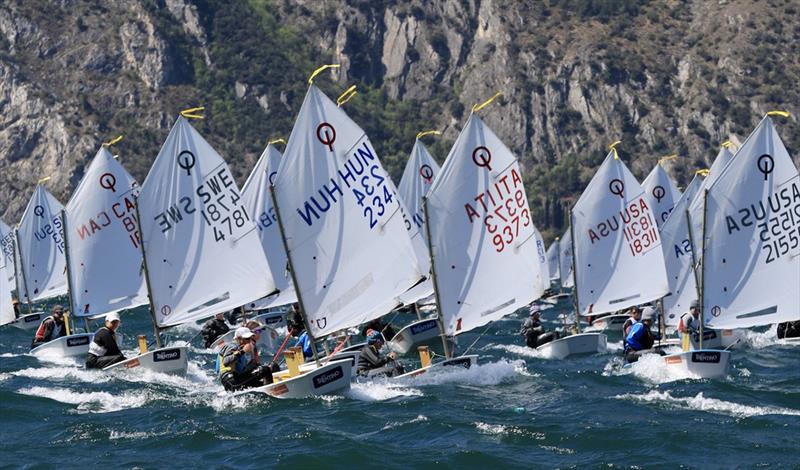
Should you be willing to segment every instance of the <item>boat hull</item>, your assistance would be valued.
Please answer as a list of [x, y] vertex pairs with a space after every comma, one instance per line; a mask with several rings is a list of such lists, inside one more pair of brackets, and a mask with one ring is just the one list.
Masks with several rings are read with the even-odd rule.
[[387, 344], [390, 349], [398, 354], [406, 354], [411, 351], [416, 351], [417, 346], [423, 345], [439, 339], [440, 332], [437, 321], [434, 317], [429, 319], [418, 320], [407, 325], [398, 331], [392, 339]]
[[592, 329], [597, 331], [614, 332], [622, 332], [624, 323], [631, 316], [627, 314], [614, 314], [594, 320], [591, 326]]
[[318, 368], [313, 363], [311, 368], [297, 376], [288, 378], [288, 373], [284, 371], [274, 374], [275, 382], [265, 386], [244, 390], [236, 394], [254, 393], [265, 394], [276, 398], [289, 399], [304, 398], [342, 392], [350, 388], [352, 377], [352, 363], [350, 359], [340, 361], [332, 361]]
[[32, 330], [37, 329], [43, 319], [48, 315], [43, 312], [35, 312], [29, 314], [23, 315], [18, 318], [14, 321], [8, 324], [11, 326], [24, 330]]
[[168, 347], [156, 349], [109, 366], [102, 369], [105, 371], [117, 371], [129, 369], [148, 370], [160, 373], [182, 375], [186, 374], [188, 366], [188, 347], [184, 346], [178, 347]]
[[[273, 328], [267, 327], [262, 332], [257, 344], [261, 354], [274, 354], [280, 346], [283, 339]], [[210, 348], [215, 352], [219, 352], [225, 344], [229, 344], [234, 342], [235, 329], [233, 329], [216, 339]]]
[[564, 337], [544, 344], [535, 349], [544, 357], [552, 359], [563, 359], [575, 355], [600, 353], [606, 351], [607, 343], [607, 336], [602, 333], [581, 333]]
[[89, 347], [95, 333], [80, 333], [61, 337], [36, 347], [29, 352], [36, 357], [76, 357], [80, 356], [85, 357], [88, 353]]
[[691, 374], [699, 377], [712, 379], [725, 377], [728, 371], [731, 353], [732, 352], [724, 350], [702, 349], [672, 354], [664, 356], [664, 360], [668, 367], [673, 368], [679, 368]]
[[478, 355], [467, 355], [449, 359], [436, 363], [434, 363], [428, 366], [394, 377], [394, 379], [399, 379], [415, 377], [442, 369], [448, 367], [460, 367], [468, 369], [477, 365], [478, 359]]

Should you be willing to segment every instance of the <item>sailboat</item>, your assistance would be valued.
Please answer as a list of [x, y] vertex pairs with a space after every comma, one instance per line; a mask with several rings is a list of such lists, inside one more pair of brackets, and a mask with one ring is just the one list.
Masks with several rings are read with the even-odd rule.
[[[440, 135], [439, 131], [425, 131], [418, 133], [409, 159], [404, 170], [398, 189], [399, 194], [408, 211], [409, 223], [407, 224], [421, 270], [430, 269], [430, 265], [425, 237], [423, 201], [440, 171], [440, 167], [421, 140], [425, 135]], [[417, 302], [430, 298], [433, 294], [433, 280], [429, 277], [399, 297], [404, 305], [413, 305], [418, 315], [418, 319], [401, 328], [387, 344], [390, 349], [398, 354], [405, 354], [415, 350], [419, 346], [435, 341], [441, 335], [436, 316], [422, 318]]]
[[[734, 158], [703, 193], [702, 215], [698, 273], [699, 296], [701, 305], [699, 349], [665, 357], [666, 363], [683, 367], [701, 377], [721, 377], [727, 372], [730, 355], [729, 350], [709, 350], [703, 348], [703, 331], [706, 326], [714, 328], [744, 328], [800, 319], [800, 290], [786, 286], [800, 286], [800, 174], [773, 125], [770, 115], [789, 116], [783, 112], [769, 112], [760, 122], [741, 147]], [[692, 220], [696, 217], [699, 204], [693, 204], [689, 211]]]
[[[540, 264], [534, 226], [518, 160], [476, 113], [499, 95], [474, 108], [424, 200], [425, 227], [432, 268], [433, 281], [446, 360], [435, 365], [456, 365], [468, 367], [477, 362], [477, 355], [456, 355], [444, 338], [462, 334], [501, 318], [529, 304], [542, 295], [545, 282]], [[405, 375], [417, 375], [435, 367], [423, 361], [423, 368]]]
[[676, 203], [680, 197], [681, 193], [662, 165], [665, 159], [674, 158], [674, 156], [660, 158], [656, 165], [642, 183], [642, 188], [647, 196], [649, 205], [655, 217], [657, 226], [659, 230], [669, 217]]
[[13, 258], [10, 258], [4, 255], [0, 256], [0, 326], [11, 324], [17, 321], [11, 295], [12, 287], [12, 282], [8, 275], [9, 271], [14, 268], [9, 269], [9, 261], [13, 262]]
[[560, 261], [559, 240], [557, 237], [550, 245], [547, 250], [546, 254], [548, 266], [549, 279], [551, 287], [555, 283], [560, 283]]
[[[571, 238], [574, 249], [573, 273], [576, 310], [576, 330], [580, 331], [579, 315], [587, 316], [613, 312], [659, 299], [668, 292], [661, 242], [654, 216], [644, 191], [622, 160], [617, 155], [616, 142], [570, 213]], [[561, 356], [578, 352], [595, 352], [605, 349], [606, 338], [604, 334], [595, 333], [596, 337], [583, 339], [580, 334], [568, 336], [541, 346], [548, 352], [557, 350]], [[563, 343], [582, 343], [578, 348], [566, 347]]]
[[[16, 241], [19, 257], [17, 273], [18, 292], [25, 298], [30, 313], [32, 302], [67, 294], [67, 286], [65, 249], [62, 229], [63, 225], [62, 214], [63, 206], [44, 188], [43, 183], [50, 178], [45, 178], [38, 183], [20, 222], [16, 235]], [[87, 333], [71, 334], [69, 318], [65, 315], [64, 326], [68, 334], [31, 349], [30, 354], [37, 356], [67, 357], [86, 356], [93, 334]]]
[[[313, 84], [313, 79], [324, 67], [312, 73], [308, 89], [271, 188], [273, 205], [299, 305], [314, 354], [314, 361], [298, 365], [292, 350], [285, 352], [288, 369], [274, 374], [275, 383], [252, 390], [283, 398], [290, 398], [330, 393], [348, 388], [359, 354], [332, 354], [323, 360], [319, 358], [314, 341], [332, 333], [359, 325], [383, 315], [400, 305], [397, 297], [424, 279], [407, 228], [401, 201], [366, 134], [346, 113]], [[348, 91], [337, 102], [343, 104]]]
[[[4, 221], [0, 220], [0, 246], [3, 254], [2, 261], [5, 264], [4, 271], [7, 281], [5, 285], [10, 291], [16, 290], [19, 292], [16, 285], [17, 279], [16, 273], [17, 255], [17, 249], [15, 241], [15, 230], [11, 229]], [[19, 318], [13, 318], [4, 324], [25, 330], [29, 330], [36, 329], [46, 316], [43, 312], [20, 312]]]
[[184, 372], [189, 348], [185, 346], [163, 347], [160, 331], [165, 328], [210, 317], [272, 293], [275, 287], [254, 223], [229, 168], [222, 158], [187, 121], [187, 117], [196, 117], [193, 109], [182, 112], [175, 122], [134, 202], [140, 233], [140, 247], [157, 348], [116, 364], [112, 368], [142, 367], [163, 371], [169, 362], [177, 365], [172, 372]]

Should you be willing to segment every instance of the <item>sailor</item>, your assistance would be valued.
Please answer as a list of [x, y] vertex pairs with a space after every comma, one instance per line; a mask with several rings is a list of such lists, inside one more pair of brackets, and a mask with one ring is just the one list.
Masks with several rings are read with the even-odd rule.
[[301, 346], [305, 360], [307, 360], [313, 356], [313, 352], [310, 339], [307, 332], [304, 327], [302, 322], [297, 322], [295, 317], [289, 324], [288, 328], [289, 334], [297, 339], [293, 346]]
[[94, 368], [101, 369], [126, 359], [122, 352], [121, 352], [117, 343], [116, 331], [120, 325], [121, 321], [118, 313], [112, 312], [105, 316], [104, 326], [97, 330], [89, 347], [85, 365], [87, 369]]
[[699, 334], [699, 323], [700, 305], [699, 300], [691, 300], [689, 312], [684, 314], [681, 318], [678, 327], [679, 333], [687, 333], [695, 335]]
[[257, 349], [255, 342], [255, 334], [248, 328], [243, 326], [236, 329], [234, 336], [235, 343], [228, 344], [222, 348], [218, 357], [220, 380], [226, 391], [234, 391], [266, 385], [273, 382], [272, 373], [270, 366], [260, 366]]
[[31, 349], [60, 337], [67, 336], [66, 327], [64, 322], [63, 309], [62, 305], [55, 305], [52, 310], [52, 314], [44, 319], [36, 331], [35, 336], [31, 345]]
[[530, 317], [525, 320], [522, 326], [520, 333], [525, 339], [528, 347], [535, 348], [558, 338], [558, 333], [554, 331], [546, 333], [541, 321], [541, 313], [537, 305], [530, 306]]
[[225, 312], [221, 312], [216, 314], [213, 318], [207, 321], [203, 326], [201, 330], [201, 334], [204, 340], [204, 347], [209, 349], [217, 338], [229, 332], [230, 330], [225, 320]]
[[791, 338], [795, 338], [800, 337], [800, 320], [796, 321], [779, 323], [777, 326], [777, 335], [778, 339]]
[[623, 325], [623, 338], [627, 337], [630, 329], [634, 323], [641, 321], [642, 315], [642, 311], [636, 306], [632, 306], [629, 312], [629, 317]]
[[15, 318], [18, 318], [23, 315], [21, 313], [20, 303], [18, 299], [13, 299], [12, 302]]
[[[362, 376], [368, 376], [371, 371], [383, 368], [387, 370], [381, 374], [391, 377], [405, 373], [402, 365], [396, 363], [396, 352], [391, 352], [382, 358], [380, 351], [385, 343], [385, 339], [380, 331], [370, 329], [367, 333], [367, 345], [362, 348], [359, 356], [358, 369], [358, 374]], [[386, 366], [391, 362], [394, 363], [394, 367], [390, 368]]]
[[362, 335], [366, 337], [369, 330], [373, 330], [381, 332], [383, 336], [386, 341], [391, 341], [396, 333], [393, 327], [389, 324], [384, 323], [381, 318], [377, 318], [365, 324], [362, 330]]
[[655, 337], [650, 329], [655, 315], [655, 310], [651, 307], [645, 307], [641, 314], [641, 320], [632, 325], [629, 332], [625, 337], [625, 342], [624, 353], [628, 362], [634, 362], [638, 359], [640, 351], [648, 350], [652, 348], [655, 342]]

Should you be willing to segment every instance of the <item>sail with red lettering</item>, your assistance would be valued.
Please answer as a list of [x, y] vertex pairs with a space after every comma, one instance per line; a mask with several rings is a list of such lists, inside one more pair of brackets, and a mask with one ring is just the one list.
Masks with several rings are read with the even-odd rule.
[[311, 85], [300, 110], [275, 179], [275, 198], [297, 283], [295, 287], [305, 309], [305, 315], [313, 336], [318, 337], [341, 329], [358, 325], [385, 314], [400, 305], [398, 297], [420, 281], [428, 272], [421, 269], [409, 235], [402, 201], [364, 131], [315, 86]]
[[678, 200], [671, 214], [660, 229], [663, 250], [669, 288], [669, 294], [663, 298], [663, 302], [665, 325], [674, 326], [678, 324], [682, 315], [689, 311], [689, 307], [692, 300], [697, 299], [698, 294], [695, 273], [692, 266], [692, 248], [688, 233], [687, 209], [702, 187], [705, 179], [701, 174], [697, 174], [692, 180]]
[[141, 189], [138, 199], [141, 232], [144, 245], [149, 285], [158, 326], [169, 326], [204, 318], [239, 306], [272, 293], [275, 287], [250, 209], [245, 206], [237, 185], [225, 161], [183, 117], [179, 117], [162, 147]]
[[136, 222], [135, 201], [139, 188], [135, 180], [105, 147], [101, 147], [87, 169], [66, 207], [66, 237], [72, 288], [72, 312], [77, 316], [92, 316], [146, 304], [148, 300], [142, 267], [141, 250]]
[[253, 306], [259, 308], [265, 308], [289, 304], [297, 301], [290, 274], [287, 268], [287, 258], [284, 246], [281, 238], [271, 197], [269, 187], [275, 180], [282, 155], [273, 144], [268, 144], [242, 188], [242, 196], [245, 206], [253, 216], [275, 285], [280, 293], [255, 302]]
[[681, 194], [677, 187], [659, 161], [642, 184], [643, 189], [648, 198], [649, 205], [655, 216], [657, 225], [660, 229], [668, 218]]
[[427, 208], [440, 313], [446, 334], [455, 335], [468, 331], [513, 312], [540, 297], [544, 290], [534, 227], [518, 161], [507, 147], [477, 115], [471, 114], [448, 156], [428, 195]]
[[18, 280], [21, 291], [20, 298], [30, 301], [37, 301], [67, 293], [66, 265], [62, 232], [61, 212], [63, 205], [40, 184], [38, 184], [19, 224], [17, 241], [19, 254], [18, 263]]
[[559, 243], [560, 255], [560, 268], [559, 268], [561, 287], [566, 288], [570, 288], [574, 287], [573, 264], [573, 256], [572, 243], [569, 230], [567, 230], [561, 238]]
[[558, 239], [552, 242], [546, 253], [548, 267], [549, 279], [551, 283], [560, 279], [559, 262], [559, 253], [560, 245]]
[[765, 116], [741, 147], [733, 159], [706, 190], [705, 239], [701, 246], [703, 254], [703, 305], [706, 322], [714, 328], [741, 328], [796, 320], [800, 319], [800, 253], [800, 175], [769, 116]]
[[2, 250], [2, 257], [6, 267], [6, 272], [9, 282], [8, 287], [13, 290], [15, 285], [15, 263], [14, 256], [15, 245], [14, 241], [15, 239], [14, 232], [4, 221], [0, 220], [0, 247]]
[[668, 287], [660, 236], [646, 195], [636, 179], [617, 155], [616, 150], [612, 149], [573, 208], [575, 272], [579, 310], [582, 315], [588, 315], [611, 312], [658, 299], [668, 293]]

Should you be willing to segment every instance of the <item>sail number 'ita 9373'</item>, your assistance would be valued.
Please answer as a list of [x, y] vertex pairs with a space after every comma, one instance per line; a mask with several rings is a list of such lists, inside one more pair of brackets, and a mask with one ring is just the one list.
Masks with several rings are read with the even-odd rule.
[[473, 200], [465, 204], [466, 217], [471, 224], [477, 219], [482, 221], [486, 230], [492, 238], [495, 249], [498, 253], [502, 252], [517, 239], [525, 228], [533, 226], [522, 186], [522, 180], [515, 167], [511, 167], [483, 192], [475, 196]]
[[[154, 217], [163, 234], [174, 228], [184, 220], [184, 216], [192, 215], [199, 210], [202, 219], [208, 227], [212, 228], [215, 241], [220, 242], [233, 235], [247, 224], [251, 219], [246, 209], [241, 203], [241, 198], [232, 176], [226, 165], [222, 164], [209, 173], [197, 187], [192, 195], [182, 196], [173, 204], [164, 211]], [[186, 172], [186, 176], [190, 176], [194, 165], [194, 158], [182, 162], [179, 155], [179, 164]], [[184, 150], [181, 155], [189, 152]]]

